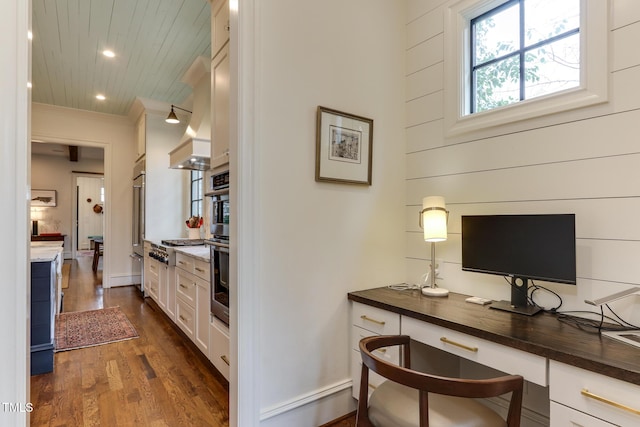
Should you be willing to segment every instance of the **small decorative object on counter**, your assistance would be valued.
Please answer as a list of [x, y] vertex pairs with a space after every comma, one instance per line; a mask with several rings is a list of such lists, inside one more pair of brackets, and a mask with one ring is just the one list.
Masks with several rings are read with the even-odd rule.
[[203, 223], [203, 218], [199, 216], [191, 216], [186, 222], [187, 227], [190, 228], [200, 228], [200, 227]]
[[203, 217], [197, 216], [191, 216], [186, 222], [188, 229], [188, 237], [191, 239], [200, 239], [200, 232], [199, 228], [203, 225]]

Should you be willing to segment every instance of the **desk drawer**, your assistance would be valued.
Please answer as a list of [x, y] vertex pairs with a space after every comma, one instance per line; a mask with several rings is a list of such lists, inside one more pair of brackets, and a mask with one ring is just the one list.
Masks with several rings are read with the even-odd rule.
[[614, 427], [614, 425], [573, 409], [554, 402], [550, 402], [550, 419], [553, 426], [589, 427]]
[[[373, 354], [385, 359], [391, 363], [398, 364], [399, 362], [400, 346], [394, 346], [392, 347], [382, 348], [374, 351]], [[363, 338], [374, 335], [378, 335], [370, 332], [366, 330], [356, 326], [352, 326], [352, 349], [359, 352], [359, 341]]]
[[[550, 361], [550, 399], [574, 409], [594, 416], [619, 426], [640, 426], [640, 386], [636, 385], [554, 361]], [[598, 396], [608, 401], [608, 403], [599, 400], [594, 396]], [[587, 391], [590, 395], [585, 394]]]
[[[352, 396], [357, 399], [359, 398], [360, 384], [361, 377], [362, 363], [361, 355], [359, 351], [352, 350], [352, 355], [351, 368], [353, 385], [352, 388]], [[385, 381], [385, 378], [370, 370], [369, 373], [369, 397], [378, 385]]]
[[352, 311], [353, 325], [354, 325], [367, 330], [379, 335], [395, 335], [399, 333], [400, 329], [400, 315], [398, 314], [367, 305], [353, 302], [352, 307]]
[[408, 317], [403, 316], [401, 333], [409, 336], [413, 339], [428, 345], [509, 374], [518, 374], [523, 376], [526, 380], [547, 387], [547, 362], [546, 358], [485, 340]]

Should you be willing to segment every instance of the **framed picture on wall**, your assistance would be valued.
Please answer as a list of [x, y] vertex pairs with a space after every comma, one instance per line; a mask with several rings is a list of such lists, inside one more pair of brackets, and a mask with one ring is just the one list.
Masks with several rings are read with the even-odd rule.
[[373, 120], [327, 108], [318, 106], [317, 113], [316, 146], [316, 181], [320, 181], [367, 185], [372, 185], [372, 162]]
[[56, 194], [56, 190], [31, 190], [31, 207], [54, 207], [57, 205]]

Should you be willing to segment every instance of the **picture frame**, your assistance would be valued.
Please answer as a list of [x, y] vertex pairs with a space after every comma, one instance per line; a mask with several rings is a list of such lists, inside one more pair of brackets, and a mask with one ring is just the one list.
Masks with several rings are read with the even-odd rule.
[[53, 207], [57, 206], [57, 197], [56, 190], [31, 190], [31, 207]]
[[317, 107], [316, 140], [316, 167], [315, 180], [319, 182], [328, 182], [367, 185], [372, 185], [373, 120], [371, 119], [351, 114], [320, 106]]

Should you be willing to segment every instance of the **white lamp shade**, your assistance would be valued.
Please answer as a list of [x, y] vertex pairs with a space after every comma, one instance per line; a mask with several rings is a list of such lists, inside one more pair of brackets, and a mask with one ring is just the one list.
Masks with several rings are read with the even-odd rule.
[[31, 220], [39, 221], [44, 219], [44, 215], [42, 211], [37, 208], [31, 208], [30, 217]]
[[430, 196], [423, 199], [422, 223], [424, 232], [424, 240], [428, 242], [436, 242], [445, 241], [447, 238], [447, 213], [445, 205], [444, 197], [440, 196]]

